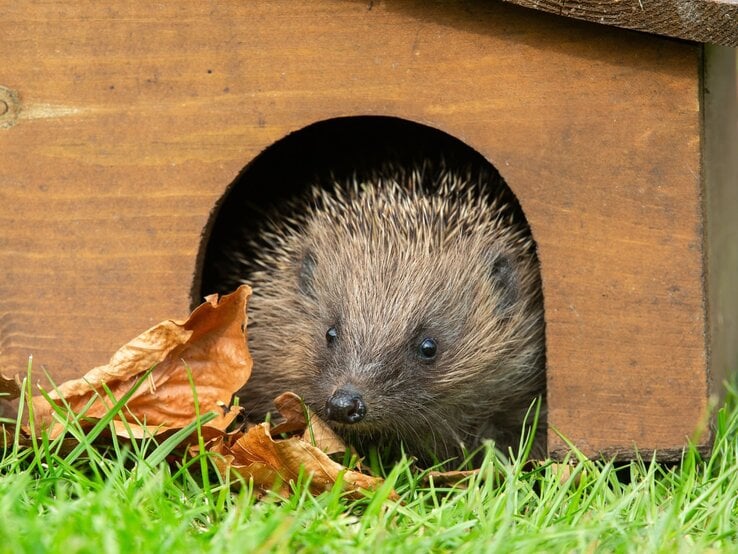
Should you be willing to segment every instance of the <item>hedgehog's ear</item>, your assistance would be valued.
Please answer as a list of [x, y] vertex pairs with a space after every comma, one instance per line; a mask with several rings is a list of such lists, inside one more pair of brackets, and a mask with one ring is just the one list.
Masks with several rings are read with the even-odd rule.
[[489, 275], [496, 290], [499, 290], [499, 302], [498, 309], [503, 313], [507, 311], [517, 300], [519, 295], [519, 288], [518, 277], [513, 257], [497, 248], [489, 249], [487, 254]]
[[303, 252], [300, 262], [298, 278], [298, 285], [300, 292], [312, 298], [315, 298], [314, 281], [314, 273], [316, 265], [316, 260], [314, 254], [309, 249]]

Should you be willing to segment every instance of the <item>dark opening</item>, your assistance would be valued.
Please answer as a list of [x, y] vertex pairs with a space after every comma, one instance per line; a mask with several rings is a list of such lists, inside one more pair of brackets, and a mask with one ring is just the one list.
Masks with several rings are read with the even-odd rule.
[[490, 186], [499, 188], [525, 219], [516, 199], [492, 165], [480, 154], [459, 140], [437, 129], [393, 117], [361, 116], [334, 119], [316, 123], [289, 135], [269, 147], [246, 166], [216, 207], [201, 249], [201, 278], [193, 284], [193, 305], [199, 304], [203, 296], [214, 292], [226, 293], [233, 289], [230, 258], [235, 252], [248, 258], [251, 254], [245, 237], [254, 237], [265, 222], [268, 214], [278, 217], [288, 200], [297, 198], [315, 185], [325, 186], [371, 173], [373, 169], [389, 162], [408, 166], [428, 160], [432, 162], [443, 160], [449, 165], [485, 167], [493, 177]]

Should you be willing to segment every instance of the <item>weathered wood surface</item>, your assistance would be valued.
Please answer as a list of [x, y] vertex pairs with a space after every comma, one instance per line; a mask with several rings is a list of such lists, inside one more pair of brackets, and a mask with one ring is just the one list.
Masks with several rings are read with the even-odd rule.
[[689, 40], [727, 46], [738, 46], [738, 0], [532, 0], [504, 0], [518, 5], [567, 17]]
[[467, 142], [494, 163], [521, 201], [539, 245], [545, 290], [552, 450], [560, 454], [564, 446], [554, 430], [564, 433], [588, 454], [642, 449], [678, 449], [705, 412], [707, 394], [700, 161], [699, 47], [685, 43], [563, 19], [499, 3], [418, 1], [373, 3], [323, 0], [311, 2], [127, 3], [111, 7], [95, 2], [2, 2], [3, 25], [0, 84], [18, 92], [12, 120], [0, 132], [0, 367], [5, 374], [23, 371], [32, 353], [37, 376], [45, 368], [59, 381], [102, 363], [121, 344], [158, 320], [187, 315], [200, 240], [211, 208], [243, 166], [274, 141], [313, 122], [338, 116], [379, 114], [402, 117], [437, 127]]

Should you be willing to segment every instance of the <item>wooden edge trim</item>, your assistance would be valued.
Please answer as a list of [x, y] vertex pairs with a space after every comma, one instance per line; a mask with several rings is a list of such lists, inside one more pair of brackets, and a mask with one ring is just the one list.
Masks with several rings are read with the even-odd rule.
[[609, 0], [502, 0], [521, 6], [571, 18], [694, 41], [734, 47], [738, 45], [738, 0], [623, 0], [619, 2], [613, 2]]

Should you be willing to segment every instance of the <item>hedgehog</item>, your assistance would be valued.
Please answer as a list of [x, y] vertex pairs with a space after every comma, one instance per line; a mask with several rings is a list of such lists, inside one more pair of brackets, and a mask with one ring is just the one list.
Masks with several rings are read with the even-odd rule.
[[543, 308], [539, 267], [534, 241], [519, 207], [497, 177], [487, 170], [424, 165], [407, 169], [390, 165], [327, 188], [316, 186], [305, 199], [293, 205], [294, 216], [272, 220], [252, 244], [257, 255], [232, 272], [234, 285], [245, 281], [254, 288], [249, 310], [248, 337], [254, 363], [252, 376], [239, 395], [251, 420], [262, 420], [272, 408], [272, 399], [284, 391], [295, 391], [313, 411], [363, 455], [375, 446], [387, 456], [404, 452], [426, 462], [455, 460], [490, 439], [501, 452], [517, 448], [536, 399], [540, 399], [538, 429], [533, 438], [533, 454], [545, 453], [545, 360]]

